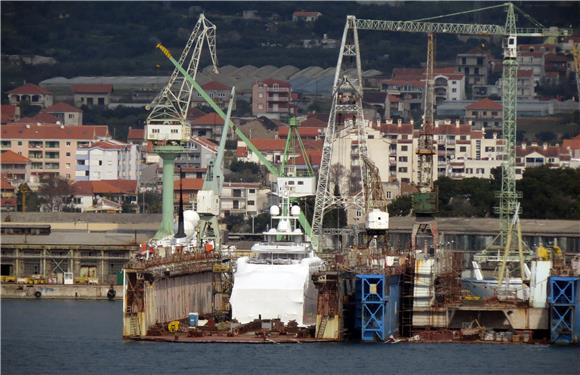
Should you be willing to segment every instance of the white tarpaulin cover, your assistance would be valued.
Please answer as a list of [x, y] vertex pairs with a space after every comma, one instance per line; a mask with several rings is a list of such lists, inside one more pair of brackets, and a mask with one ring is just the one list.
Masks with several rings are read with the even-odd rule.
[[301, 326], [315, 324], [316, 310], [316, 290], [310, 278], [310, 266], [322, 263], [318, 257], [303, 259], [301, 263], [295, 264], [258, 264], [248, 263], [248, 257], [241, 257], [237, 263], [237, 269], [234, 275], [234, 284], [230, 300], [232, 311], [232, 317], [242, 323], [247, 323], [259, 318], [260, 314], [262, 319], [273, 319], [280, 318], [284, 323], [294, 320]]

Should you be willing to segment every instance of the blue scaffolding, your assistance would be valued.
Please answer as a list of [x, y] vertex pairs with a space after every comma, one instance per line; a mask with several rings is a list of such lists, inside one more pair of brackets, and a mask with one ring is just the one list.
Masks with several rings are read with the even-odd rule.
[[578, 305], [580, 304], [580, 277], [572, 277], [554, 276], [549, 279], [548, 301], [550, 306], [550, 328], [551, 342], [559, 344], [568, 344], [580, 342], [580, 310]]
[[384, 342], [385, 336], [385, 276], [376, 274], [362, 274], [357, 276], [357, 299], [359, 303], [357, 314], [360, 313], [361, 337], [362, 341], [374, 341], [378, 339]]

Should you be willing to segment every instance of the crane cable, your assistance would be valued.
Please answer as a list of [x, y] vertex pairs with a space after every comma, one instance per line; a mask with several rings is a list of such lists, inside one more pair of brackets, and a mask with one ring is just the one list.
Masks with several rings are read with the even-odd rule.
[[466, 14], [484, 11], [486, 10], [498, 8], [507, 6], [505, 2], [501, 4], [472, 10], [470, 10], [459, 12], [443, 15], [425, 18], [408, 21], [404, 21], [407, 22], [421, 22], [444, 18], [449, 17]]

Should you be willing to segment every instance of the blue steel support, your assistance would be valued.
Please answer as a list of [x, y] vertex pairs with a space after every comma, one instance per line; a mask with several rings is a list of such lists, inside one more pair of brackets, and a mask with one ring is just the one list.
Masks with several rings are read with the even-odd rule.
[[580, 325], [579, 312], [580, 294], [579, 290], [580, 286], [580, 277], [568, 277], [554, 276], [549, 279], [548, 301], [550, 305], [550, 328], [551, 342], [559, 344], [568, 344], [580, 342]]
[[361, 339], [364, 341], [374, 341], [378, 339], [384, 342], [385, 336], [385, 275], [368, 274], [366, 275], [357, 275], [357, 280], [359, 285], [357, 285], [357, 294], [360, 294], [361, 332]]

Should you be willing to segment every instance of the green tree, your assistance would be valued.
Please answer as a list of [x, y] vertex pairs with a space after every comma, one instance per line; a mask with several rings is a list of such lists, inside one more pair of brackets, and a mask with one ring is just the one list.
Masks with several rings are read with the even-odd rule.
[[388, 206], [388, 211], [391, 216], [407, 216], [411, 213], [412, 207], [412, 199], [411, 195], [403, 195], [405, 196], [400, 196], [392, 201]]
[[38, 190], [38, 195], [41, 199], [41, 201], [50, 212], [57, 212], [61, 211], [64, 205], [69, 203], [73, 193], [73, 189], [70, 181], [58, 175], [52, 174], [45, 176]]

